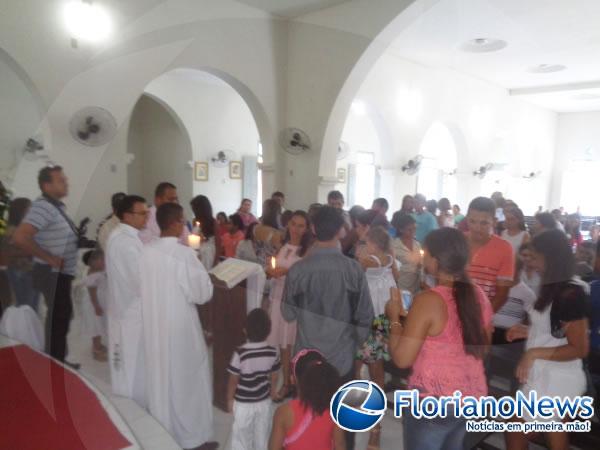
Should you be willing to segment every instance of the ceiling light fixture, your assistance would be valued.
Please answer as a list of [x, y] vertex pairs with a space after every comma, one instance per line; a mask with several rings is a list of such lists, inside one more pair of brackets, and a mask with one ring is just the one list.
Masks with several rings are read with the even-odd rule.
[[106, 39], [111, 31], [111, 22], [109, 16], [103, 8], [89, 1], [71, 1], [65, 5], [64, 12], [64, 17], [67, 28], [72, 37], [83, 41], [96, 42]]
[[532, 73], [542, 74], [551, 73], [562, 71], [566, 69], [566, 66], [558, 64], [540, 64], [529, 68], [528, 71]]
[[479, 37], [481, 38], [472, 39], [464, 43], [460, 47], [464, 52], [478, 53], [483, 53], [499, 51], [507, 46], [507, 42], [499, 39]]

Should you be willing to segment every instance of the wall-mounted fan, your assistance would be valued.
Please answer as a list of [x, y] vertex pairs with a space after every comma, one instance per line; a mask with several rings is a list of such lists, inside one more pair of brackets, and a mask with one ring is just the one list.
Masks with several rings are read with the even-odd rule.
[[486, 176], [487, 172], [491, 170], [494, 166], [492, 163], [487, 163], [486, 165], [482, 166], [473, 172], [473, 175], [477, 176], [481, 179], [482, 179]]
[[407, 173], [409, 175], [413, 175], [417, 173], [420, 167], [420, 165], [423, 159], [423, 155], [417, 155], [411, 159], [401, 168], [403, 172]]
[[69, 125], [69, 129], [71, 134], [74, 139], [82, 144], [89, 146], [100, 146], [109, 142], [115, 136], [117, 129], [117, 124], [115, 119], [110, 112], [100, 107], [90, 106], [77, 111], [73, 116]]
[[211, 157], [210, 160], [213, 166], [219, 168], [227, 167], [230, 161], [235, 160], [235, 155], [233, 151], [227, 150], [220, 150]]
[[342, 160], [346, 158], [350, 153], [350, 146], [347, 142], [343, 141], [340, 141], [338, 147], [336, 159], [338, 160]]
[[280, 135], [280, 146], [287, 152], [294, 155], [298, 155], [311, 149], [311, 144], [310, 139], [304, 131], [296, 128], [285, 128]]
[[42, 142], [41, 143], [41, 138], [29, 138], [26, 142], [23, 151], [23, 157], [25, 160], [32, 161], [41, 160], [39, 159], [48, 160], [48, 155]]

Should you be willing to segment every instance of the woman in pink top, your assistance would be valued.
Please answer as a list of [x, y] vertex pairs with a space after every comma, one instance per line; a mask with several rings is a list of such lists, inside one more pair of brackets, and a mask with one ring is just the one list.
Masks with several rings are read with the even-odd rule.
[[[466, 273], [469, 256], [469, 248], [465, 238], [460, 231], [450, 228], [443, 228], [432, 232], [425, 239], [424, 267], [427, 272], [436, 278], [437, 286], [416, 296], [409, 313], [405, 313], [398, 295], [394, 295], [386, 310], [390, 323], [389, 353], [395, 364], [401, 368], [413, 367], [413, 371], [409, 381], [409, 389], [418, 389], [421, 396], [451, 396], [457, 389], [463, 394], [477, 397], [488, 395], [483, 359], [491, 338], [493, 313], [490, 302], [479, 287], [471, 283]], [[416, 419], [409, 414], [404, 416], [404, 450], [460, 449], [466, 433], [464, 418], [457, 418], [449, 415], [445, 418], [427, 419]]]
[[320, 352], [314, 349], [303, 349], [292, 359], [292, 373], [297, 385], [298, 397], [279, 407], [275, 412], [269, 446], [269, 450], [346, 450], [344, 431], [333, 423], [329, 411], [330, 400], [340, 385], [339, 375], [336, 369], [328, 363]]

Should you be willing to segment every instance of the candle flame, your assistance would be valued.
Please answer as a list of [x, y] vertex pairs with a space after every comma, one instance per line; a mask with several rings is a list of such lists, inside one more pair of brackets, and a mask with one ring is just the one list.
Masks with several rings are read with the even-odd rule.
[[271, 265], [272, 269], [275, 269], [276, 267], [276, 259], [275, 257], [271, 257]]

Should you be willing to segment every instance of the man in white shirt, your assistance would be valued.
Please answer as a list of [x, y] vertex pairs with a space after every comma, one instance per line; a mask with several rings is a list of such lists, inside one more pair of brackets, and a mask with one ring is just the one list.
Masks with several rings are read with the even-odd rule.
[[161, 231], [161, 238], [143, 247], [140, 265], [142, 305], [144, 328], [145, 371], [149, 412], [171, 433], [181, 448], [214, 449], [217, 444], [209, 441], [213, 435], [212, 390], [208, 353], [195, 305], [206, 303], [212, 297], [213, 287], [209, 276], [194, 250], [178, 243], [185, 221], [182, 207], [173, 203], [165, 203], [157, 209], [156, 219]]
[[112, 387], [115, 394], [134, 399], [143, 408], [146, 403], [144, 375], [144, 357], [142, 335], [142, 313], [139, 264], [143, 245], [138, 235], [139, 230], [144, 227], [148, 216], [148, 211], [145, 199], [138, 196], [126, 196], [119, 204], [116, 213], [121, 222], [111, 233], [106, 245], [106, 270], [108, 281], [108, 305], [107, 310], [110, 370]]
[[[162, 182], [157, 185], [155, 192], [154, 205], [149, 210], [149, 216], [146, 224], [139, 234], [141, 241], [146, 244], [159, 239], [161, 232], [156, 220], [156, 214], [157, 208], [166, 203], [172, 203], [177, 204], [179, 203], [176, 186], [168, 182]], [[188, 239], [189, 231], [186, 225], [184, 226], [179, 237], [179, 242], [184, 245], [188, 246]]]

